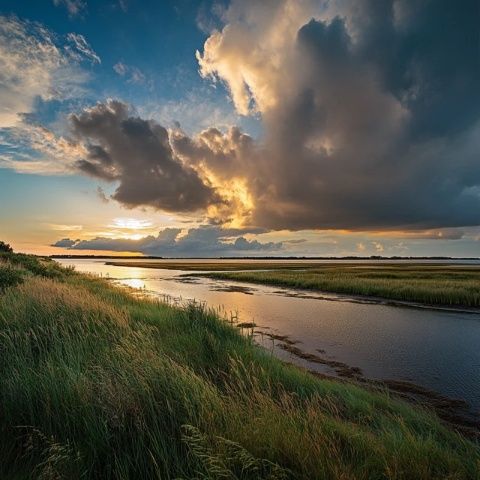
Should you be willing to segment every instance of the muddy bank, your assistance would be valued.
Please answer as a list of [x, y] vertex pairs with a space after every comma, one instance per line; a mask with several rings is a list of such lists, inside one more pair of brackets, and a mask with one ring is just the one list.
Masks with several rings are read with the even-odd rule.
[[[408, 381], [388, 379], [378, 380], [366, 377], [360, 368], [323, 356], [325, 350], [317, 349], [318, 355], [303, 350], [298, 346], [301, 342], [282, 335], [255, 329], [254, 334], [270, 338], [278, 343], [274, 344], [274, 348], [278, 348], [289, 353], [294, 356], [313, 364], [320, 364], [329, 367], [334, 371], [333, 375], [306, 368], [312, 375], [322, 378], [327, 378], [339, 381], [346, 381], [356, 383], [364, 387], [375, 390], [387, 391], [396, 396], [416, 405], [435, 411], [439, 418], [452, 428], [460, 432], [467, 437], [480, 440], [480, 414], [473, 411], [468, 403], [461, 399], [451, 398], [434, 391]], [[253, 328], [257, 326], [253, 323], [244, 323], [235, 325], [240, 328]]]
[[[313, 289], [298, 288], [289, 286], [280, 288], [271, 293], [284, 297], [339, 302], [345, 302], [365, 305], [379, 305], [415, 309], [471, 314], [476, 315], [480, 315], [480, 308], [439, 305], [400, 300], [395, 300], [382, 297], [354, 294], [347, 294], [317, 290], [313, 294]], [[256, 291], [254, 287], [248, 287], [238, 284], [249, 283], [248, 281], [223, 280], [211, 276], [207, 273], [194, 273], [188, 274], [180, 275], [182, 283], [193, 282], [192, 278], [199, 277], [208, 278], [225, 282], [225, 287], [211, 287], [212, 290], [231, 292], [240, 292], [250, 294]], [[274, 286], [267, 283], [263, 283], [260, 285], [270, 286]], [[256, 282], [249, 282], [253, 284], [259, 284]]]

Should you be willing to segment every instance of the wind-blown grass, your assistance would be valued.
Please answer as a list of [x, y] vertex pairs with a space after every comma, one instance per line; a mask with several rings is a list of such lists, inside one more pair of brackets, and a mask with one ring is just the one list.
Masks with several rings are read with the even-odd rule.
[[462, 307], [480, 307], [480, 267], [458, 267], [415, 265], [411, 266], [367, 265], [342, 265], [338, 264], [306, 269], [299, 271], [283, 270], [236, 272], [216, 272], [206, 275], [213, 278], [248, 282], [345, 294], [379, 297], [393, 300], [415, 302], [424, 304]]
[[444, 427], [434, 415], [414, 408], [383, 393], [373, 393], [353, 385], [315, 378], [306, 372], [281, 363], [210, 312], [195, 305], [182, 309], [145, 299], [136, 298], [104, 281], [67, 271], [47, 262], [45, 270], [33, 264], [37, 259], [13, 260], [22, 272], [24, 282], [7, 288], [0, 297], [0, 457], [0, 479], [77, 479], [81, 478], [116, 479], [198, 478], [211, 479], [440, 479], [479, 479], [480, 447]]

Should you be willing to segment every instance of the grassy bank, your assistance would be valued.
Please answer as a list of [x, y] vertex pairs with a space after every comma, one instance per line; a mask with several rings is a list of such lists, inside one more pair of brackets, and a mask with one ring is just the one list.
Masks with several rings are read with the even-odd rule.
[[210, 277], [227, 280], [232, 280], [345, 294], [379, 297], [400, 301], [417, 302], [422, 304], [480, 308], [480, 268], [476, 267], [435, 266], [423, 265], [344, 265], [338, 264], [313, 267], [300, 271], [278, 269], [266, 271], [230, 272], [215, 272], [207, 275]]
[[436, 416], [392, 398], [386, 393], [373, 393], [352, 385], [317, 379], [307, 373], [279, 362], [208, 311], [194, 306], [181, 309], [132, 296], [104, 281], [77, 274], [36, 258], [6, 255], [0, 261], [0, 364], [2, 384], [0, 391], [0, 479], [75, 479], [79, 478], [120, 479], [200, 478], [209, 479], [472, 479], [479, 478], [480, 447], [441, 425]]

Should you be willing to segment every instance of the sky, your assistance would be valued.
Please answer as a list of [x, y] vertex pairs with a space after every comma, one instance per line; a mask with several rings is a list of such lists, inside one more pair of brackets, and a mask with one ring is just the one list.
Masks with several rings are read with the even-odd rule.
[[202, 0], [154, 1], [126, 0], [66, 0], [16, 1], [0, 0], [0, 238], [20, 251], [39, 254], [130, 254], [172, 257], [255, 256], [480, 256], [480, 7], [477, 0], [383, 0]]

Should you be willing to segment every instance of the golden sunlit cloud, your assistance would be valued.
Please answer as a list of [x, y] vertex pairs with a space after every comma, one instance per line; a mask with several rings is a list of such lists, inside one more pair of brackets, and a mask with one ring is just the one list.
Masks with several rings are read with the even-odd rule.
[[249, 191], [246, 180], [242, 178], [234, 178], [227, 182], [221, 182], [216, 179], [214, 175], [210, 173], [208, 177], [210, 182], [215, 186], [218, 192], [225, 201], [225, 204], [215, 205], [211, 205], [207, 211], [208, 218], [220, 219], [225, 226], [231, 228], [240, 228], [247, 224], [254, 206], [253, 198]]

